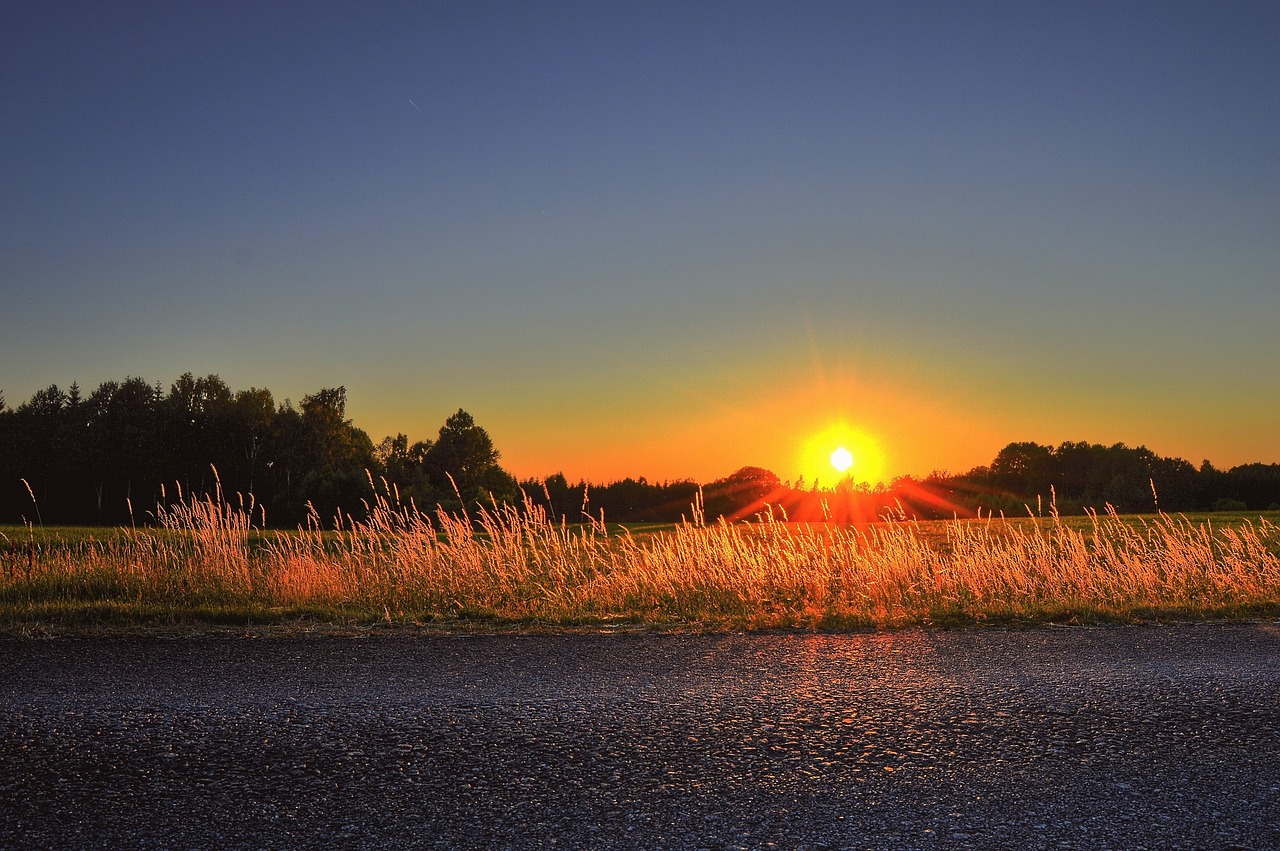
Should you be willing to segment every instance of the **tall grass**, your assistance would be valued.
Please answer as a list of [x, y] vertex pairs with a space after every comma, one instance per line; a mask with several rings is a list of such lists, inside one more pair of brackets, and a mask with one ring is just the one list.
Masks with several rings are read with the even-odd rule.
[[261, 536], [253, 521], [262, 514], [250, 501], [231, 502], [218, 495], [187, 498], [155, 511], [156, 526], [126, 530], [110, 539], [11, 547], [0, 571], [0, 623], [22, 627], [40, 623], [276, 621], [306, 616], [331, 621], [538, 623], [566, 626], [626, 622], [716, 629], [787, 627], [834, 628], [928, 624], [1127, 621], [1148, 619], [1280, 615], [1280, 527], [1265, 518], [1224, 527], [1164, 514], [1141, 520], [1097, 513], [1083, 527], [1066, 525], [1054, 514], [1031, 523], [993, 518], [923, 524], [903, 520], [864, 527], [793, 524], [767, 513], [750, 522], [706, 522], [697, 503], [686, 521], [669, 531], [643, 535], [612, 531], [601, 522], [569, 526], [535, 504], [481, 507], [467, 517], [439, 510], [428, 515], [383, 493], [375, 497], [363, 521], [340, 515], [326, 531], [317, 515], [295, 533]]

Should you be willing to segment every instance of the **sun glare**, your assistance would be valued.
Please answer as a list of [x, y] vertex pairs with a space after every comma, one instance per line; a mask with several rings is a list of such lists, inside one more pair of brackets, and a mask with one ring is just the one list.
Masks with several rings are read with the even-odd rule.
[[842, 481], [873, 484], [881, 481], [885, 473], [884, 453], [878, 441], [867, 433], [844, 424], [835, 424], [808, 438], [800, 448], [800, 473], [808, 484], [817, 483], [821, 486], [833, 486]]

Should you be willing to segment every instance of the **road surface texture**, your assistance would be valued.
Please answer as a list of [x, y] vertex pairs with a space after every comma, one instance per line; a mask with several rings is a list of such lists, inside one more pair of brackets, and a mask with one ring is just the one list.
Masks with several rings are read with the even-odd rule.
[[1280, 848], [1280, 625], [1249, 624], [1014, 631], [920, 631], [834, 635], [221, 638], [0, 641], [0, 845], [12, 848], [289, 848]]

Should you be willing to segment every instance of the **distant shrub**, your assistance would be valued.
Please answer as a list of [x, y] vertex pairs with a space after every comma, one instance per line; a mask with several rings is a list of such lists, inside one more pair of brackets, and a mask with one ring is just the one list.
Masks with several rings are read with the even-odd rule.
[[1224, 497], [1216, 500], [1212, 506], [1212, 510], [1216, 512], [1238, 512], [1247, 510], [1247, 505], [1243, 501], [1231, 498]]

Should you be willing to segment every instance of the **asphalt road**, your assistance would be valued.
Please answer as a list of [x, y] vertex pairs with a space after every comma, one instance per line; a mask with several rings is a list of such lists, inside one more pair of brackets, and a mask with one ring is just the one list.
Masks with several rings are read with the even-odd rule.
[[820, 635], [131, 639], [0, 641], [0, 844], [5, 847], [846, 848], [1280, 848], [1280, 625], [1235, 625]]

